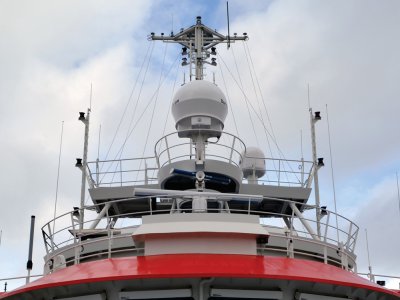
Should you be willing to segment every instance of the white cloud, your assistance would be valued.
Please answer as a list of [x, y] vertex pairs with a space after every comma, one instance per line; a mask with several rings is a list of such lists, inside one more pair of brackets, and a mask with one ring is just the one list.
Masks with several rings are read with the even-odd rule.
[[[89, 104], [90, 84], [93, 83], [93, 107], [91, 131], [90, 158], [95, 160], [97, 153], [98, 127], [102, 124], [101, 159], [105, 154], [134, 84], [149, 45], [144, 39], [149, 32], [169, 32], [174, 15], [174, 31], [192, 24], [198, 14], [211, 27], [225, 27], [224, 2], [209, 3], [165, 1], [154, 3], [150, 1], [63, 1], [1, 1], [0, 6], [0, 125], [1, 155], [3, 168], [1, 205], [9, 205], [9, 209], [0, 212], [0, 229], [4, 229], [0, 252], [0, 276], [20, 275], [25, 265], [27, 242], [19, 239], [20, 235], [27, 236], [29, 231], [29, 215], [37, 214], [37, 228], [52, 216], [53, 211], [61, 120], [65, 121], [60, 183], [59, 211], [68, 210], [79, 203], [80, 172], [74, 166], [74, 159], [82, 154], [83, 126], [77, 120], [77, 111], [85, 111]], [[399, 270], [386, 262], [397, 259], [393, 249], [399, 249], [398, 239], [390, 239], [398, 234], [393, 210], [392, 180], [381, 181], [400, 168], [400, 162], [397, 156], [400, 146], [398, 137], [400, 103], [399, 99], [400, 51], [399, 32], [400, 2], [386, 0], [385, 5], [372, 1], [319, 2], [315, 1], [257, 1], [253, 3], [231, 2], [231, 32], [248, 32], [250, 39], [248, 43], [256, 71], [280, 147], [288, 158], [300, 158], [300, 130], [303, 130], [303, 146], [306, 160], [310, 157], [307, 93], [307, 83], [311, 88], [311, 103], [314, 109], [322, 111], [323, 121], [317, 124], [318, 154], [325, 157], [326, 168], [321, 170], [322, 200], [333, 210], [330, 182], [325, 104], [328, 103], [339, 212], [346, 216], [355, 216], [362, 227], [368, 227], [371, 253], [385, 253], [378, 257], [374, 254], [373, 264], [381, 265], [374, 270], [399, 274]], [[229, 85], [229, 95], [243, 139], [251, 146], [256, 143], [243, 101], [243, 96], [224, 68], [222, 60], [218, 62]], [[155, 116], [162, 116], [153, 123], [146, 153], [152, 152], [152, 144], [161, 135], [176, 73], [174, 68], [160, 93]], [[149, 69], [136, 114], [137, 118], [152, 96], [158, 81], [164, 46], [159, 43], [154, 51], [158, 65]], [[242, 45], [238, 42], [234, 50], [245, 89], [252, 104], [259, 110], [245, 58]], [[149, 117], [143, 119], [126, 148], [126, 156], [140, 155], [144, 149], [135, 141], [144, 139], [149, 122]], [[141, 76], [117, 143], [124, 139], [141, 83]], [[35, 272], [40, 272], [43, 246], [37, 229]], [[227, 53], [221, 45], [218, 50], [237, 78], [232, 49]], [[255, 120], [261, 147], [267, 148], [259, 122]], [[165, 70], [174, 60], [173, 47], [169, 46]], [[235, 132], [232, 116], [228, 116], [226, 130]], [[365, 257], [360, 236], [360, 262], [365, 266]], [[7, 262], [11, 256], [19, 259], [21, 268]], [[225, 90], [219, 70], [215, 69], [217, 83]], [[17, 213], [20, 220], [18, 226], [11, 226]], [[182, 80], [182, 73], [178, 72], [177, 88]], [[169, 131], [174, 127], [170, 117], [168, 125]], [[369, 204], [362, 208], [354, 206], [364, 202]], [[383, 242], [375, 238], [387, 236]], [[375, 248], [383, 244], [388, 246], [381, 249]]]
[[[398, 266], [395, 262], [398, 255], [399, 241], [397, 237], [397, 233], [400, 227], [400, 215], [399, 200], [397, 196], [397, 188], [396, 177], [393, 175], [384, 178], [372, 185], [364, 191], [364, 196], [363, 203], [357, 211], [355, 221], [360, 227], [359, 243], [357, 248], [359, 256], [358, 258], [359, 270], [361, 272], [367, 273], [368, 261], [365, 228], [368, 234], [368, 244], [370, 255], [370, 261], [374, 275], [375, 274], [398, 276], [399, 271]], [[398, 288], [397, 284], [393, 283], [393, 288]]]

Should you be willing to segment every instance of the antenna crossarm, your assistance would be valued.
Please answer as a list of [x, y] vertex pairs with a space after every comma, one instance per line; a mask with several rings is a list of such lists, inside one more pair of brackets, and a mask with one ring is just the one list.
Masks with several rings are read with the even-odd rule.
[[195, 38], [195, 32], [196, 28], [201, 30], [203, 33], [203, 41], [210, 42], [210, 44], [203, 46], [203, 49], [208, 49], [220, 43], [224, 43], [238, 41], [240, 40], [244, 41], [248, 40], [248, 35], [239, 36], [235, 35], [231, 36], [225, 36], [214, 30], [202, 24], [200, 25], [194, 25], [184, 30], [177, 34], [168, 36], [162, 35], [156, 35], [152, 33], [149, 37], [149, 40], [161, 40], [167, 42], [179, 43], [184, 46], [190, 47], [191, 42], [194, 42]]
[[[182, 46], [189, 47], [192, 42], [194, 42], [194, 36], [189, 37], [187, 36], [177, 36], [179, 35], [171, 36], [164, 36], [162, 35], [158, 36], [154, 35], [150, 35], [148, 40], [160, 40], [165, 42], [176, 43], [180, 43]], [[246, 41], [248, 40], [248, 36], [224, 36], [220, 37], [203, 37], [203, 41], [210, 42], [210, 43], [204, 46], [203, 49], [208, 49], [220, 43], [227, 43], [228, 41], [232, 42], [239, 41]]]
[[[153, 41], [158, 40], [171, 43], [178, 43], [183, 46], [182, 51], [182, 66], [190, 65], [190, 78], [194, 75], [196, 80], [202, 80], [204, 77], [204, 64], [209, 64], [213, 66], [217, 66], [216, 58], [211, 58], [210, 55], [216, 55], [215, 46], [221, 43], [227, 43], [229, 48], [230, 43], [241, 40], [244, 41], [248, 39], [247, 33], [243, 33], [243, 36], [238, 36], [236, 33], [232, 36], [229, 35], [229, 30], [227, 37], [201, 23], [201, 17], [197, 17], [196, 24], [186, 29], [182, 29], [177, 35], [172, 32], [168, 37], [162, 33], [159, 36], [152, 33], [148, 36], [148, 40]], [[211, 62], [207, 61], [209, 57]]]

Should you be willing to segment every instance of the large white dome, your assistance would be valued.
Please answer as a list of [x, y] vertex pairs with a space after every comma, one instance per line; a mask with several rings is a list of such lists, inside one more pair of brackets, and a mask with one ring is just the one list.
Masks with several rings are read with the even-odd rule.
[[[221, 132], [224, 126], [224, 122], [228, 111], [227, 102], [226, 98], [221, 89], [214, 84], [210, 82], [202, 80], [196, 80], [188, 83], [181, 87], [175, 94], [171, 110], [175, 120], [178, 132], [189, 132], [192, 130], [205, 129], [217, 132]], [[219, 136], [220, 134], [215, 135]]]

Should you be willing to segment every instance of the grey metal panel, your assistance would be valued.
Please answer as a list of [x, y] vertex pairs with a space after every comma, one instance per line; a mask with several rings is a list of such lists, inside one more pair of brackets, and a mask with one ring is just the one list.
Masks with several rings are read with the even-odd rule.
[[240, 187], [239, 193], [248, 194], [253, 194], [262, 195], [266, 197], [277, 198], [289, 199], [298, 200], [302, 200], [306, 203], [310, 195], [312, 189], [310, 188], [297, 187], [279, 186], [264, 185], [248, 184], [242, 183]]
[[90, 189], [89, 190], [90, 195], [94, 203], [98, 200], [104, 200], [121, 199], [133, 197], [133, 195], [134, 187], [153, 188], [160, 188], [158, 184], [151, 184], [149, 185], [131, 186], [109, 187], [101, 187]]

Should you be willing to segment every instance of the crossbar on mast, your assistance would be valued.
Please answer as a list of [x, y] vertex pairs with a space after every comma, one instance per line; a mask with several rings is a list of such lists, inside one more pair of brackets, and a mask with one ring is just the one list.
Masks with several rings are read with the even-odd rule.
[[209, 61], [210, 55], [216, 55], [215, 46], [221, 43], [229, 43], [241, 40], [244, 41], [249, 38], [245, 32], [242, 37], [235, 34], [232, 36], [225, 36], [210, 28], [201, 23], [201, 18], [199, 15], [196, 19], [196, 24], [186, 29], [181, 29], [180, 33], [176, 34], [171, 33], [171, 36], [166, 36], [162, 33], [160, 36], [156, 36], [154, 33], [150, 33], [149, 40], [161, 40], [164, 42], [178, 43], [182, 45], [182, 55], [190, 57], [188, 63], [186, 57], [182, 57], [182, 66], [189, 65], [191, 69], [194, 68], [195, 72], [195, 80], [204, 80], [203, 68], [204, 70], [204, 64], [208, 64], [216, 66], [216, 58], [211, 58], [211, 62]]

